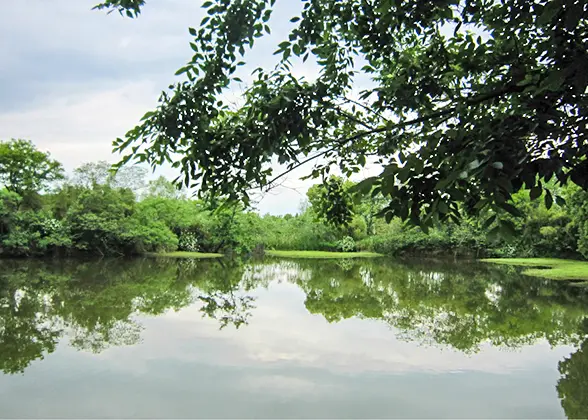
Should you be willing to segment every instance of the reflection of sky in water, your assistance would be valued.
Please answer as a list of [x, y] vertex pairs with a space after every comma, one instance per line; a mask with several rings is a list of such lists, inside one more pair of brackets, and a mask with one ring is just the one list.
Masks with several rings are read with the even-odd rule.
[[33, 362], [24, 375], [0, 376], [0, 417], [7, 417], [401, 417], [563, 417], [555, 387], [558, 378], [557, 363], [573, 349], [566, 347], [550, 348], [546, 341], [514, 350], [483, 345], [478, 353], [469, 355], [448, 348], [428, 347], [397, 339], [394, 330], [382, 322], [354, 318], [330, 325], [321, 315], [310, 314], [304, 307], [305, 293], [297, 286], [289, 283], [285, 281], [252, 292], [257, 298], [250, 324], [238, 330], [229, 327], [220, 332], [216, 321], [203, 318], [197, 305], [156, 317], [137, 317], [143, 328], [140, 345], [112, 347], [98, 354], [76, 351], [64, 342], [44, 360]]

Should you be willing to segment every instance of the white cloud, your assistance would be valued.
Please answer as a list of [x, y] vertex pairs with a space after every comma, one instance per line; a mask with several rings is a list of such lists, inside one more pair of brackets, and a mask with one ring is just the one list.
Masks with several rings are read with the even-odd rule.
[[69, 171], [83, 162], [101, 160], [115, 161], [116, 157], [112, 155], [111, 141], [122, 135], [137, 122], [146, 110], [146, 104], [154, 104], [158, 93], [156, 85], [149, 81], [138, 81], [113, 88], [99, 89], [81, 94], [73, 94], [55, 98], [29, 110], [4, 113], [0, 115], [0, 138], [20, 138], [33, 139], [39, 149], [51, 152], [52, 156], [63, 163]]

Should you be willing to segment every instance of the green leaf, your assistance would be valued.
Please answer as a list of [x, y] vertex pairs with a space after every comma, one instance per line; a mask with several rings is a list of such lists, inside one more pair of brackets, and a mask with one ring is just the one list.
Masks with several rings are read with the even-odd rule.
[[184, 73], [185, 73], [191, 69], [191, 66], [185, 66], [176, 71], [175, 76], [180, 75]]
[[542, 195], [542, 187], [540, 186], [536, 186], [530, 189], [530, 193], [529, 195], [531, 200], [535, 200], [536, 199]]
[[515, 217], [522, 217], [523, 215], [521, 211], [509, 203], [504, 202], [502, 203], [497, 203], [498, 206], [506, 211]]
[[507, 220], [501, 220], [499, 221], [500, 229], [500, 233], [507, 237], [511, 238], [516, 236], [516, 230], [515, 226], [511, 221]]
[[481, 166], [481, 162], [477, 159], [469, 163], [468, 167], [470, 170], [474, 170]]
[[497, 216], [495, 215], [493, 215], [487, 219], [484, 223], [483, 225], [483, 229], [488, 229], [492, 223], [496, 220]]
[[538, 25], [545, 25], [551, 22], [558, 12], [562, 10], [561, 5], [561, 1], [556, 0], [552, 0], [547, 2], [545, 8], [544, 6], [543, 11], [537, 20]]
[[545, 201], [545, 205], [547, 209], [550, 209], [552, 207], [553, 203], [553, 199], [552, 195], [550, 191], [546, 189]]
[[449, 212], [449, 208], [447, 204], [443, 201], [442, 200], [438, 202], [437, 208], [440, 213], [446, 214]]

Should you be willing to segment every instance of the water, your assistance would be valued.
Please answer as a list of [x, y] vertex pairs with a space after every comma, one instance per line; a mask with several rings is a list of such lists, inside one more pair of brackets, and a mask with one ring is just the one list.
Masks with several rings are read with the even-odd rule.
[[588, 417], [588, 290], [568, 284], [520, 276], [514, 269], [472, 263], [367, 261], [294, 261], [271, 259], [255, 262], [137, 259], [91, 261], [0, 261], [0, 417], [89, 418], [225, 418], [229, 417], [318, 418], [462, 417], [543, 418]]

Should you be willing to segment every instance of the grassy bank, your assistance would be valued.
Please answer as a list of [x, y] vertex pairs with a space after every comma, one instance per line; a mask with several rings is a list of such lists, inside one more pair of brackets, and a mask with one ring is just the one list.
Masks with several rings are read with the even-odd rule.
[[521, 272], [526, 275], [541, 277], [558, 280], [581, 280], [588, 281], [588, 262], [550, 258], [503, 258], [499, 259], [485, 259], [481, 261], [500, 264], [528, 267]]
[[148, 253], [144, 255], [155, 257], [159, 257], [182, 258], [192, 258], [196, 259], [213, 258], [218, 258], [223, 257], [223, 254], [213, 253], [188, 252], [183, 251], [175, 251], [177, 252], [157, 253]]
[[370, 258], [383, 256], [381, 254], [370, 252], [340, 252], [318, 251], [284, 251], [268, 250], [264, 253], [270, 256], [288, 258], [309, 258], [322, 259], [345, 258]]

